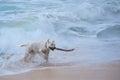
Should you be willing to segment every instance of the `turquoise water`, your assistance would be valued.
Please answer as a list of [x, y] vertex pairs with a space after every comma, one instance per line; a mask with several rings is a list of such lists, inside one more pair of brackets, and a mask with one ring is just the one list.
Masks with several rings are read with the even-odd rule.
[[[79, 62], [83, 61], [93, 63], [101, 63], [113, 61], [119, 61], [120, 59], [120, 49], [119, 51], [120, 43], [120, 0], [16, 0], [0, 0], [0, 62], [1, 70], [0, 74], [12, 73], [14, 71], [7, 68], [11, 66], [16, 68], [19, 62], [19, 69], [25, 68], [26, 71], [26, 66], [30, 65], [30, 68], [33, 64], [32, 63], [28, 64], [20, 63], [19, 60], [24, 54], [25, 50], [19, 46], [22, 44], [28, 42], [36, 41], [41, 40], [45, 40], [50, 39], [55, 41], [58, 47], [59, 46], [65, 48], [75, 48], [75, 52], [68, 54], [56, 51], [51, 53], [50, 58], [50, 62], [53, 63], [64, 63], [75, 62]], [[6, 61], [3, 57], [3, 56], [7, 56], [5, 55], [14, 55], [12, 59], [10, 61]], [[41, 63], [40, 62], [35, 64], [33, 65], [35, 66]], [[12, 65], [8, 65], [11, 64], [12, 62]]]

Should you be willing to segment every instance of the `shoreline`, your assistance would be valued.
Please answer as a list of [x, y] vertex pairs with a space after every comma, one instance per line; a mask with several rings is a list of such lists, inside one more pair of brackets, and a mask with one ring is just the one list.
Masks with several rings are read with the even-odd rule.
[[[119, 80], [120, 78], [119, 73], [120, 75], [120, 63], [111, 63], [107, 64], [103, 64], [98, 66], [81, 66], [83, 65], [75, 67], [68, 66], [61, 68], [49, 68], [50, 65], [44, 65], [49, 67], [45, 69], [35, 69], [28, 72], [26, 72], [18, 74], [10, 75], [0, 76], [0, 80]], [[64, 63], [63, 67], [65, 65]]]

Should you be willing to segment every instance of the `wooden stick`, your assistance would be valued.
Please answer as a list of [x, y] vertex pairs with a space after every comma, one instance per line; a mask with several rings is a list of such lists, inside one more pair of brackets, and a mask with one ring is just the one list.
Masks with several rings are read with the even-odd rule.
[[55, 47], [56, 50], [64, 51], [69, 52], [69, 51], [73, 51], [75, 49], [67, 49], [57, 48]]

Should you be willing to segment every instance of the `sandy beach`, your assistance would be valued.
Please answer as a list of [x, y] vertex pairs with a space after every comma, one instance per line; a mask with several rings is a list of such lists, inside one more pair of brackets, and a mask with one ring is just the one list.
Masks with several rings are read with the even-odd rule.
[[120, 75], [120, 64], [118, 63], [111, 63], [109, 64], [103, 64], [99, 65], [85, 66], [86, 65], [82, 66], [82, 65], [78, 67], [67, 66], [65, 67], [58, 68], [58, 66], [55, 67], [57, 68], [51, 68], [49, 67], [54, 65], [44, 65], [48, 68], [42, 69], [38, 69], [27, 72], [22, 73], [18, 74], [12, 75], [1, 76], [0, 79], [1, 80], [119, 80], [120, 78], [119, 73]]

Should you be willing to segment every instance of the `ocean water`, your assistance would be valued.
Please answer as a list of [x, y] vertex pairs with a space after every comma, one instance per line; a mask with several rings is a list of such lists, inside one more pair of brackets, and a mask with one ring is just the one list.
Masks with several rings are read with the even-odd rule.
[[[45, 40], [50, 39], [55, 41], [57, 46], [59, 47], [66, 48], [75, 48], [75, 51], [68, 53], [58, 51], [52, 52], [50, 54], [50, 63], [70, 63], [74, 62], [99, 63], [104, 63], [118, 61], [120, 60], [120, 6], [120, 0], [0, 0], [0, 75], [9, 74], [10, 72], [10, 74], [21, 71], [26, 71], [44, 62], [41, 57], [36, 59], [38, 59], [38, 63], [28, 63], [20, 62], [20, 59], [24, 56], [25, 50], [25, 49], [20, 47], [21, 44], [28, 42], [36, 41], [41, 40]], [[7, 60], [3, 57], [11, 55], [13, 56], [10, 60]]]

